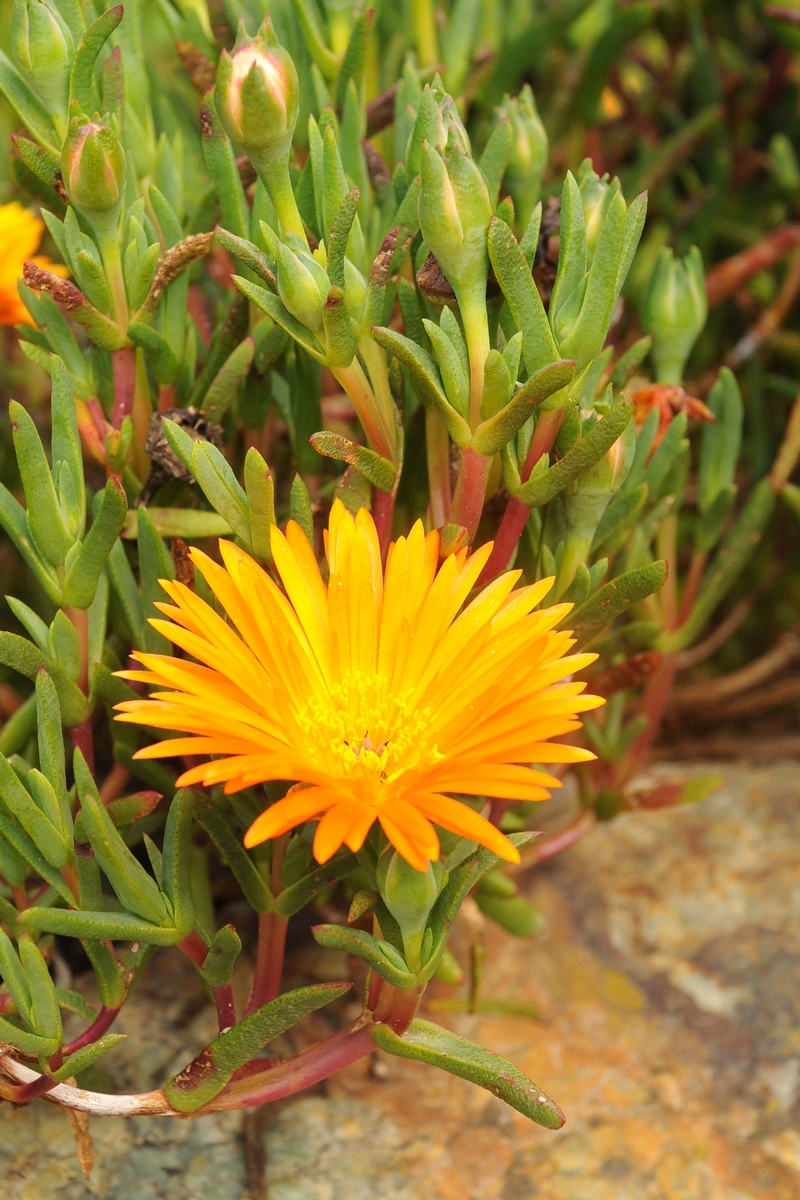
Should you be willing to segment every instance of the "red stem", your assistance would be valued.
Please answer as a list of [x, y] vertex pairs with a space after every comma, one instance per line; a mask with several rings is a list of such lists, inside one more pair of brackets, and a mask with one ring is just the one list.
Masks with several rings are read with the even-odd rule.
[[425, 413], [426, 442], [431, 522], [433, 528], [440, 528], [448, 522], [451, 503], [450, 470], [450, 442], [446, 427], [437, 412], [432, 407], [427, 407]]
[[687, 619], [692, 608], [704, 571], [707, 559], [707, 554], [695, 550], [691, 561], [676, 623], [678, 628]]
[[[507, 568], [532, 510], [515, 497], [511, 497], [508, 503], [496, 535], [492, 552], [476, 586], [488, 583]], [[549, 453], [557, 437], [566, 414], [565, 408], [540, 413], [529, 450], [520, 475], [521, 483], [527, 482], [534, 468], [544, 454]]]
[[304, 1052], [287, 1062], [253, 1078], [232, 1083], [202, 1111], [207, 1112], [252, 1107], [293, 1095], [329, 1077], [351, 1063], [368, 1054], [375, 1048], [370, 1026], [363, 1024], [363, 1017], [359, 1017], [355, 1022], [326, 1041]]
[[452, 506], [452, 521], [467, 528], [470, 542], [474, 538], [482, 514], [487, 482], [488, 471], [491, 459], [479, 454], [472, 447], [468, 447], [461, 452], [461, 465]]
[[56, 1081], [44, 1074], [40, 1074], [37, 1078], [26, 1083], [10, 1087], [5, 1098], [13, 1103], [20, 1104], [28, 1103], [33, 1100], [44, 1095], [56, 1086]]
[[395, 494], [376, 489], [373, 491], [372, 514], [379, 540], [382, 559], [385, 564], [392, 533], [393, 518], [395, 499]]
[[[577, 843], [596, 826], [598, 819], [593, 809], [585, 809], [575, 819], [565, 826], [538, 840], [532, 847], [532, 861], [541, 862], [553, 858]], [[525, 866], [531, 865], [526, 861]]]
[[398, 989], [385, 981], [374, 1014], [375, 1023], [386, 1023], [398, 1034], [405, 1033], [415, 1016], [425, 989], [424, 984], [412, 989]]
[[510, 497], [495, 538], [491, 554], [479, 578], [476, 587], [489, 582], [506, 569], [532, 511], [515, 497]]
[[80, 749], [91, 773], [94, 774], [94, 749], [91, 719], [87, 718], [83, 723], [70, 729], [71, 740], [75, 749]]
[[[223, 1032], [236, 1024], [236, 1015], [232, 989], [230, 984], [210, 988], [217, 1010], [219, 1033]], [[186, 954], [199, 970], [203, 968], [208, 952], [208, 947], [196, 931], [192, 931], [178, 944], [178, 948]]]
[[112, 424], [115, 429], [119, 429], [125, 416], [131, 414], [133, 409], [136, 378], [136, 348], [129, 345], [111, 353], [114, 379], [114, 402], [112, 416]]
[[211, 988], [217, 1011], [219, 1030], [220, 1034], [235, 1026], [237, 1022], [233, 993], [231, 984]]
[[677, 669], [675, 656], [665, 654], [660, 664], [650, 677], [646, 686], [640, 710], [648, 718], [648, 726], [627, 752], [621, 763], [617, 774], [618, 784], [632, 777], [642, 764], [659, 732], [666, 707], [670, 697]]
[[121, 764], [115, 763], [100, 789], [100, 796], [104, 805], [108, 805], [118, 798], [131, 779], [131, 772]]
[[247, 1016], [273, 999], [278, 995], [282, 974], [285, 943], [288, 919], [273, 911], [268, 913], [259, 914], [259, 930], [255, 973], [251, 993], [243, 1015]]
[[91, 1025], [81, 1034], [63, 1047], [63, 1055], [67, 1057], [86, 1046], [95, 1042], [105, 1034], [114, 1022], [122, 1006], [114, 1007], [108, 1007], [104, 1006]]

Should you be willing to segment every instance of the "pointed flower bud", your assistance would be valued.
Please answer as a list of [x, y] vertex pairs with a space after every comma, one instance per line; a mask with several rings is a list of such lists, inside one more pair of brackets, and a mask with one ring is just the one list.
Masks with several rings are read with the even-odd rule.
[[413, 178], [420, 172], [422, 148], [424, 142], [441, 151], [448, 145], [459, 145], [466, 155], [471, 152], [469, 137], [460, 117], [454, 100], [445, 92], [438, 74], [432, 84], [426, 85], [420, 98], [415, 121], [409, 137], [405, 155], [405, 166], [409, 178]]
[[483, 281], [484, 289], [488, 268], [487, 235], [492, 212], [491, 200], [485, 178], [477, 165], [458, 144], [453, 146], [447, 159], [426, 142], [422, 149], [422, 186], [419, 203], [420, 226], [426, 243], [461, 301], [461, 292]]
[[644, 332], [653, 335], [652, 352], [658, 383], [681, 383], [685, 365], [693, 346], [704, 326], [707, 314], [707, 301], [702, 257], [697, 247], [692, 247], [688, 255], [681, 260], [676, 258], [670, 248], [664, 248], [658, 259], [641, 304], [641, 321]]
[[278, 292], [284, 305], [293, 316], [310, 330], [318, 333], [323, 327], [323, 308], [330, 286], [326, 272], [312, 256], [281, 242], [278, 246], [276, 255]]
[[266, 19], [255, 38], [248, 37], [242, 22], [232, 55], [223, 49], [219, 64], [215, 88], [215, 105], [227, 135], [255, 161], [287, 157], [299, 112], [299, 84], [296, 68], [290, 56], [278, 41], [269, 19]]
[[445, 874], [439, 861], [429, 863], [426, 873], [412, 867], [396, 850], [389, 848], [378, 862], [378, 885], [384, 902], [401, 929], [407, 963], [412, 970], [417, 970], [422, 966], [421, 957], [422, 941], [428, 917], [438, 897], [445, 879]]
[[57, 9], [46, 0], [16, 0], [12, 18], [11, 44], [14, 56], [53, 116], [62, 123], [61, 132], [65, 129], [68, 107], [69, 81], [70, 69], [75, 50], [72, 34]]
[[591, 265], [603, 221], [609, 205], [620, 188], [618, 180], [609, 181], [607, 173], [601, 177], [594, 171], [591, 160], [587, 157], [581, 164], [576, 177], [582, 199], [586, 229], [586, 243], [587, 267]]
[[91, 121], [75, 105], [62, 151], [61, 165], [63, 180], [71, 202], [75, 208], [90, 220], [97, 217], [116, 218], [122, 198], [125, 184], [125, 155], [117, 134], [97, 116]]
[[526, 227], [540, 194], [542, 177], [548, 160], [549, 146], [546, 131], [538, 113], [534, 96], [530, 86], [526, 84], [516, 99], [506, 99], [504, 110], [511, 121], [513, 137], [510, 154], [504, 177], [504, 183], [514, 202], [515, 212], [522, 228]]

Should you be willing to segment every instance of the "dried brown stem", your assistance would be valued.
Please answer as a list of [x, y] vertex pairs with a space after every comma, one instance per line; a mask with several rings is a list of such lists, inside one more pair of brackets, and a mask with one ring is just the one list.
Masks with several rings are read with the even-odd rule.
[[666, 710], [671, 713], [688, 711], [704, 719], [716, 720], [726, 706], [708, 711], [707, 705], [716, 705], [721, 701], [738, 695], [763, 682], [783, 669], [800, 655], [800, 632], [792, 631], [785, 634], [771, 650], [739, 670], [715, 679], [699, 681], [676, 690], [671, 697]]
[[800, 224], [788, 224], [773, 231], [766, 237], [749, 248], [717, 265], [706, 275], [706, 288], [709, 307], [715, 306], [734, 293], [751, 277], [773, 266], [790, 250], [800, 245]]
[[735, 371], [760, 348], [776, 331], [783, 323], [800, 291], [800, 251], [794, 250], [776, 299], [761, 314], [754, 326], [740, 339], [726, 357], [725, 364]]
[[726, 704], [721, 704], [712, 711], [698, 710], [692, 714], [693, 720], [718, 723], [725, 721], [754, 716], [791, 703], [800, 700], [800, 679], [795, 676], [778, 681], [758, 690], [732, 700]]

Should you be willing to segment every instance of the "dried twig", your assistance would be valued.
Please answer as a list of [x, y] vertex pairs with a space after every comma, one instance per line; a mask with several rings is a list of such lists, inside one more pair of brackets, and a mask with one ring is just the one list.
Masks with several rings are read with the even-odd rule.
[[800, 655], [800, 631], [791, 631], [783, 636], [771, 650], [741, 669], [711, 680], [703, 680], [676, 690], [670, 699], [668, 709], [669, 713], [690, 711], [703, 719], [716, 720], [723, 709], [715, 708], [709, 711], [706, 707], [737, 695], [763, 682], [783, 669]]
[[709, 307], [714, 307], [733, 294], [751, 277], [773, 266], [790, 250], [800, 245], [800, 224], [787, 224], [775, 230], [766, 237], [742, 252], [717, 265], [706, 276], [706, 289]]

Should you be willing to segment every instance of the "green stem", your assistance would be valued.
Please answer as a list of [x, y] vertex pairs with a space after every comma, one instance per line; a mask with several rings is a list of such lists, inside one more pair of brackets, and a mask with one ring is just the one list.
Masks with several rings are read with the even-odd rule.
[[432, 0], [412, 0], [412, 22], [415, 46], [417, 52], [418, 66], [422, 68], [434, 66], [439, 63], [439, 49], [434, 6]]
[[491, 348], [486, 307], [486, 280], [482, 279], [475, 286], [461, 291], [458, 297], [467, 345], [470, 368], [470, 386], [469, 423], [472, 430], [476, 429], [480, 422], [486, 360]]
[[[370, 336], [360, 339], [358, 347], [367, 369], [372, 392], [378, 407], [381, 422], [385, 430], [390, 445], [396, 450], [396, 411], [387, 373], [384, 352]], [[395, 462], [394, 452], [390, 461]]]
[[281, 234], [293, 233], [300, 237], [307, 247], [308, 242], [304, 224], [298, 209], [290, 179], [288, 163], [288, 154], [278, 159], [271, 156], [267, 159], [253, 158], [253, 164], [272, 201], [277, 216]]
[[[89, 647], [88, 610], [69, 607], [64, 610], [76, 631], [80, 654], [80, 664], [78, 686], [86, 696], [89, 692]], [[69, 730], [74, 747], [81, 749], [90, 771], [94, 772], [94, 748], [91, 715], [80, 724]]]
[[122, 331], [126, 330], [129, 318], [128, 303], [122, 266], [119, 237], [115, 222], [113, 228], [96, 230], [104, 270], [111, 294], [113, 319]]
[[377, 402], [371, 386], [358, 361], [355, 357], [349, 366], [331, 368], [332, 373], [351, 400], [372, 448], [377, 452], [393, 462], [395, 452], [394, 439], [390, 440]]

